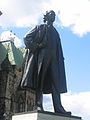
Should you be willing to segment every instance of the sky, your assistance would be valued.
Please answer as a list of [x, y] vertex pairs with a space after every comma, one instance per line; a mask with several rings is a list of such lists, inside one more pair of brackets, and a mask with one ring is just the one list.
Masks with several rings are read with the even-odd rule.
[[[47, 10], [54, 10], [56, 14], [56, 20], [54, 23], [55, 28], [56, 28], [60, 35], [65, 61], [64, 60], [65, 64], [66, 75], [67, 81], [68, 93], [62, 95], [62, 100], [63, 104], [67, 110], [71, 110], [73, 114], [81, 116], [85, 120], [89, 120], [90, 116], [90, 105], [89, 104], [90, 98], [90, 53], [89, 55], [90, 47], [90, 0], [37, 0], [39, 1], [33, 0], [4, 0], [0, 0], [0, 10], [3, 14], [0, 17], [0, 36], [5, 37], [6, 31], [8, 31], [8, 35], [11, 30], [12, 30], [13, 35], [15, 32], [15, 39], [14, 44], [15, 42], [16, 47], [24, 46], [23, 39], [24, 35], [32, 28], [36, 25], [39, 24], [43, 23], [43, 16]], [[44, 107], [47, 108], [52, 111], [52, 105], [48, 102], [43, 102], [46, 103], [48, 107]], [[51, 100], [51, 96], [49, 95], [50, 96], [45, 96], [45, 101]]]

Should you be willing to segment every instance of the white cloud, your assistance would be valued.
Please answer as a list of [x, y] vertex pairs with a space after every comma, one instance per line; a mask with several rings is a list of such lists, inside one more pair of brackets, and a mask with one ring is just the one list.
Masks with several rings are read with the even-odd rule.
[[46, 10], [50, 10], [51, 9], [55, 10], [56, 14], [58, 14], [58, 25], [65, 27], [69, 27], [74, 33], [79, 35], [81, 36], [87, 33], [88, 32], [90, 32], [90, 0], [37, 0], [39, 1], [33, 0], [18, 0], [0, 0], [0, 9], [3, 13], [2, 17], [1, 15], [0, 18], [0, 26], [4, 27], [7, 26], [13, 26], [20, 27], [25, 26], [23, 27], [31, 26], [37, 24], [40, 20], [40, 19], [45, 12]]
[[20, 39], [13, 33], [10, 31], [5, 31], [1, 33], [0, 38], [0, 42], [6, 42], [10, 41], [14, 43], [14, 44], [17, 48], [22, 47], [24, 47], [24, 42]]
[[[62, 104], [67, 111], [71, 111], [72, 113], [72, 115], [77, 116], [83, 117], [81, 118], [84, 120], [89, 120], [90, 118], [90, 92], [83, 92], [79, 93], [70, 93], [64, 94], [61, 96]], [[50, 99], [52, 99], [50, 95], [44, 95], [44, 109], [48, 111], [53, 111], [53, 109], [52, 100]]]
[[2, 34], [1, 32], [0, 41], [4, 42], [5, 41], [14, 41], [15, 37], [15, 36], [12, 32], [8, 31], [4, 31]]

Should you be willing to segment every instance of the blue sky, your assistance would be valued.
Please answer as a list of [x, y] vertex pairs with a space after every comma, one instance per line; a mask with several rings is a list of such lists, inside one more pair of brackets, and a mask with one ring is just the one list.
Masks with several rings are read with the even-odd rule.
[[84, 37], [76, 36], [78, 35], [72, 33], [69, 29], [65, 29], [65, 28], [61, 30], [60, 31], [62, 41], [63, 49], [65, 60], [66, 70], [68, 86], [68, 89], [75, 92], [75, 91], [78, 92], [89, 91], [90, 89], [90, 63], [89, 65], [90, 57], [90, 53], [89, 55], [90, 47], [90, 42], [89, 37], [90, 39], [90, 33], [87, 33], [89, 34], [82, 36]]
[[[74, 113], [84, 116], [85, 120], [89, 120], [90, 116], [90, 106], [88, 101], [86, 101], [90, 99], [90, 53], [89, 55], [90, 47], [90, 0], [43, 0], [37, 0], [39, 1], [31, 0], [27, 0], [27, 2], [24, 0], [12, 0], [0, 0], [0, 10], [4, 13], [0, 17], [0, 34], [4, 32], [4, 31], [8, 31], [12, 30], [12, 32], [16, 34], [16, 35], [19, 39], [23, 40], [24, 35], [34, 26], [38, 24], [42, 23], [43, 18], [43, 14], [45, 14], [45, 11], [53, 9], [56, 13], [56, 21], [54, 24], [60, 35], [62, 44], [65, 61], [66, 76], [67, 80], [68, 91], [67, 95], [63, 96], [62, 98], [67, 101], [64, 101], [64, 106], [65, 104], [67, 109], [71, 109]], [[70, 106], [67, 107], [66, 103], [72, 102], [72, 107]], [[82, 107], [82, 112], [81, 110], [78, 106]], [[74, 104], [75, 101], [78, 104]], [[51, 108], [50, 105], [48, 109]], [[32, 8], [34, 7], [35, 9]]]

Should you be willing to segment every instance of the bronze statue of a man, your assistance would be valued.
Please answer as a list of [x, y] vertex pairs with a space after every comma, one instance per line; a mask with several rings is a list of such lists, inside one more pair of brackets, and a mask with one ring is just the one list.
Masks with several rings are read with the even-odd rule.
[[60, 94], [63, 93], [67, 92], [66, 81], [65, 71], [64, 64], [64, 60], [63, 53], [62, 49], [61, 42], [59, 35], [56, 29], [54, 28], [53, 23], [55, 20], [55, 12], [52, 10], [48, 12], [47, 11], [45, 16], [44, 14], [44, 24], [37, 26], [30, 32], [24, 37], [24, 41], [26, 46], [27, 51], [25, 63], [22, 79], [21, 84], [21, 88], [28, 89], [32, 89], [36, 91], [36, 104], [38, 109], [43, 110], [42, 102], [43, 98], [43, 94], [47, 94], [51, 93], [53, 102], [54, 110], [57, 113], [68, 114], [68, 115], [72, 114], [70, 112], [66, 112], [61, 103], [61, 101]]

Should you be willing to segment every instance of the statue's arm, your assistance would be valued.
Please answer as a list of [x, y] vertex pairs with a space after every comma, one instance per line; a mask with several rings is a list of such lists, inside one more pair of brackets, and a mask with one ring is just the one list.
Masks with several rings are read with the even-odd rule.
[[39, 33], [40, 39], [39, 37], [40, 42], [38, 42], [38, 46], [41, 50], [41, 48], [45, 48], [47, 44], [47, 26], [46, 25], [42, 25], [39, 27], [40, 33], [39, 31], [40, 35]]
[[37, 26], [32, 30], [24, 37], [24, 41], [27, 49], [30, 49], [31, 52], [34, 52], [38, 49], [44, 48], [46, 46], [47, 42], [47, 38], [45, 37], [47, 37], [46, 33], [46, 29], [42, 24], [41, 26]]
[[27, 34], [26, 35], [24, 38], [24, 42], [26, 46], [26, 49], [30, 49], [31, 53], [32, 51], [33, 53], [38, 46], [36, 44], [35, 39], [38, 31], [38, 27], [37, 26]]

